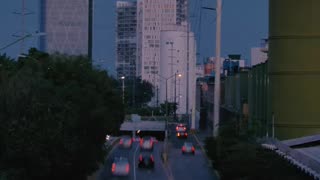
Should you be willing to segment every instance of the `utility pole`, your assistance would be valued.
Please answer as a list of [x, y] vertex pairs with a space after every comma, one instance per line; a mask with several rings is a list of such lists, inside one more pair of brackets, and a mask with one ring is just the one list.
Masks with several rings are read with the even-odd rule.
[[189, 5], [187, 0], [186, 14], [187, 30], [187, 63], [186, 84], [187, 88], [186, 86], [186, 112], [187, 120], [188, 124], [190, 124], [189, 119], [189, 12], [188, 7]]
[[89, 15], [88, 13], [88, 57], [91, 62], [92, 60], [92, 44], [93, 28], [93, 0], [89, 0], [88, 11]]
[[176, 112], [177, 108], [176, 97], [176, 74], [175, 72], [174, 83], [174, 108], [173, 106], [174, 110], [174, 121], [176, 121]]
[[217, 137], [219, 134], [220, 111], [220, 72], [220, 66], [221, 41], [221, 24], [222, 4], [222, 0], [217, 0], [217, 4], [216, 11], [217, 15], [216, 20], [216, 53], [215, 72], [215, 77], [214, 96], [214, 112], [213, 133], [213, 137]]
[[[22, 0], [22, 12], [21, 10], [22, 16], [21, 23], [22, 33], [22, 37], [26, 36], [25, 35], [25, 0]], [[24, 50], [24, 39], [22, 39], [21, 44], [20, 54], [22, 54]]]
[[21, 3], [22, 3], [21, 6], [21, 12], [13, 12], [13, 14], [16, 14], [21, 15], [21, 34], [14, 34], [11, 36], [17, 37], [20, 39], [17, 41], [21, 41], [20, 47], [20, 51], [19, 55], [20, 54], [24, 53], [25, 41], [26, 37], [30, 37], [29, 36], [30, 33], [27, 33], [25, 27], [25, 17], [26, 15], [30, 15], [34, 13], [33, 12], [27, 11], [25, 5], [25, 0], [22, 0]]

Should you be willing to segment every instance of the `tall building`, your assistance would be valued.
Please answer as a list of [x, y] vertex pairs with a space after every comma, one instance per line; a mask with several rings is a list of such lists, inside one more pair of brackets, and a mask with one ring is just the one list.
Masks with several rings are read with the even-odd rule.
[[154, 87], [159, 86], [159, 78], [157, 74], [159, 74], [160, 52], [160, 34], [161, 30], [167, 29], [168, 27], [176, 24], [176, 0], [139, 0], [138, 3], [138, 41], [139, 47], [138, 51], [137, 68], [139, 69], [138, 74], [144, 80], [146, 80], [152, 83]]
[[136, 65], [137, 39], [137, 35], [136, 31], [137, 27], [137, 6], [136, 2], [121, 1], [117, 1], [116, 7], [117, 7], [116, 36], [116, 66], [118, 79], [119, 77], [124, 76], [129, 79], [136, 76]]
[[[189, 33], [189, 48], [187, 46], [188, 42], [187, 38], [188, 33], [186, 28], [183, 28], [179, 30], [173, 30], [161, 31], [161, 36], [160, 41], [161, 45], [160, 64], [160, 76], [162, 77], [160, 80], [160, 94], [159, 98], [161, 103], [162, 103], [167, 99], [168, 102], [174, 102], [178, 103], [177, 114], [186, 114], [187, 103], [189, 104], [187, 112], [191, 113], [192, 106], [195, 102], [196, 73], [196, 43], [192, 32]], [[187, 50], [189, 49], [189, 63], [187, 57]], [[189, 64], [189, 68], [186, 66]], [[186, 82], [189, 80], [189, 83]]]
[[[186, 28], [186, 23], [182, 21], [186, 21], [186, 9], [187, 5], [186, 0], [138, 0], [137, 9], [137, 41], [138, 45], [137, 52], [137, 76], [139, 76], [144, 80], [146, 80], [153, 84], [155, 93], [160, 87], [160, 81], [161, 79], [159, 75], [160, 71], [160, 64], [162, 60], [160, 57], [160, 53], [162, 46], [160, 42], [161, 31], [176, 29]], [[152, 105], [156, 105], [155, 101], [159, 98], [154, 98]]]
[[46, 33], [46, 36], [40, 37], [40, 49], [49, 53], [54, 53], [56, 52], [64, 54], [73, 55], [87, 55], [91, 56], [92, 40], [92, 0], [40, 0], [40, 31]]
[[[178, 109], [178, 113], [183, 114], [187, 111], [187, 101], [192, 108], [194, 92], [192, 87], [195, 87], [196, 75], [195, 71], [196, 63], [195, 42], [193, 33], [189, 32], [189, 83], [187, 83], [187, 38], [187, 0], [139, 0], [135, 2], [126, 1], [117, 1], [117, 70], [118, 76], [133, 76], [134, 73], [143, 80], [150, 82], [153, 85], [155, 96], [148, 105], [156, 106], [160, 103], [164, 103], [165, 99], [171, 102], [175, 101], [179, 104]], [[178, 78], [173, 78], [174, 74], [180, 74], [183, 76]], [[168, 88], [167, 99], [165, 95], [166, 86]], [[177, 80], [173, 84], [173, 79]]]

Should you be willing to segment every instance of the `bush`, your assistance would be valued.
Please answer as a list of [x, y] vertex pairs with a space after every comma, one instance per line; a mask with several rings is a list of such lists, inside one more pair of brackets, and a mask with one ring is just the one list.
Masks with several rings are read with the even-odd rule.
[[208, 157], [213, 160], [213, 167], [219, 171], [222, 180], [231, 180], [242, 179], [255, 180], [260, 179], [264, 180], [275, 179], [273, 180], [282, 179], [313, 179], [298, 170], [272, 151], [266, 150], [261, 148], [259, 144], [252, 142], [248, 140], [243, 140], [243, 137], [239, 138], [230, 136], [226, 137], [225, 136], [221, 136], [215, 139], [213, 137], [209, 137], [206, 139], [205, 146], [207, 153]]

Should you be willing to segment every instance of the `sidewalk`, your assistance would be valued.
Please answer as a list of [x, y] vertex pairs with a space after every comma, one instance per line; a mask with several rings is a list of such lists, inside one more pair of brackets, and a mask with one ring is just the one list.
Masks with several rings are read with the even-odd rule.
[[219, 173], [214, 169], [212, 165], [212, 161], [207, 155], [205, 147], [205, 141], [207, 137], [212, 136], [212, 131], [211, 131], [207, 129], [208, 130], [199, 130], [193, 133], [193, 137], [194, 136], [196, 140], [199, 145], [202, 152], [206, 158], [207, 160], [208, 167], [212, 169], [214, 173], [218, 180], [219, 179], [220, 179]]

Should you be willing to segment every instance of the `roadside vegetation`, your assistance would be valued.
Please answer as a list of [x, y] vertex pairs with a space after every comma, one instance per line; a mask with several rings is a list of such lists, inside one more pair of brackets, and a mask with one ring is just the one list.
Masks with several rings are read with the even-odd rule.
[[272, 180], [281, 180], [285, 179], [298, 180], [309, 180], [313, 179], [305, 174], [273, 152], [262, 148], [248, 132], [239, 132], [236, 126], [236, 122], [229, 122], [220, 126], [220, 136], [217, 138], [208, 137], [206, 140], [205, 147], [208, 156], [212, 161], [213, 168], [217, 170], [222, 180]]
[[87, 58], [78, 56], [51, 55], [40, 52], [35, 49], [30, 49], [29, 54], [15, 61], [4, 55], [0, 55], [0, 179], [13, 180], [40, 180], [74, 179], [83, 180], [98, 168], [99, 162], [103, 162], [106, 152], [103, 148], [106, 134], [117, 134], [124, 117], [124, 109], [121, 99], [121, 93], [117, 87], [117, 80], [112, 79], [106, 72], [95, 69]]

